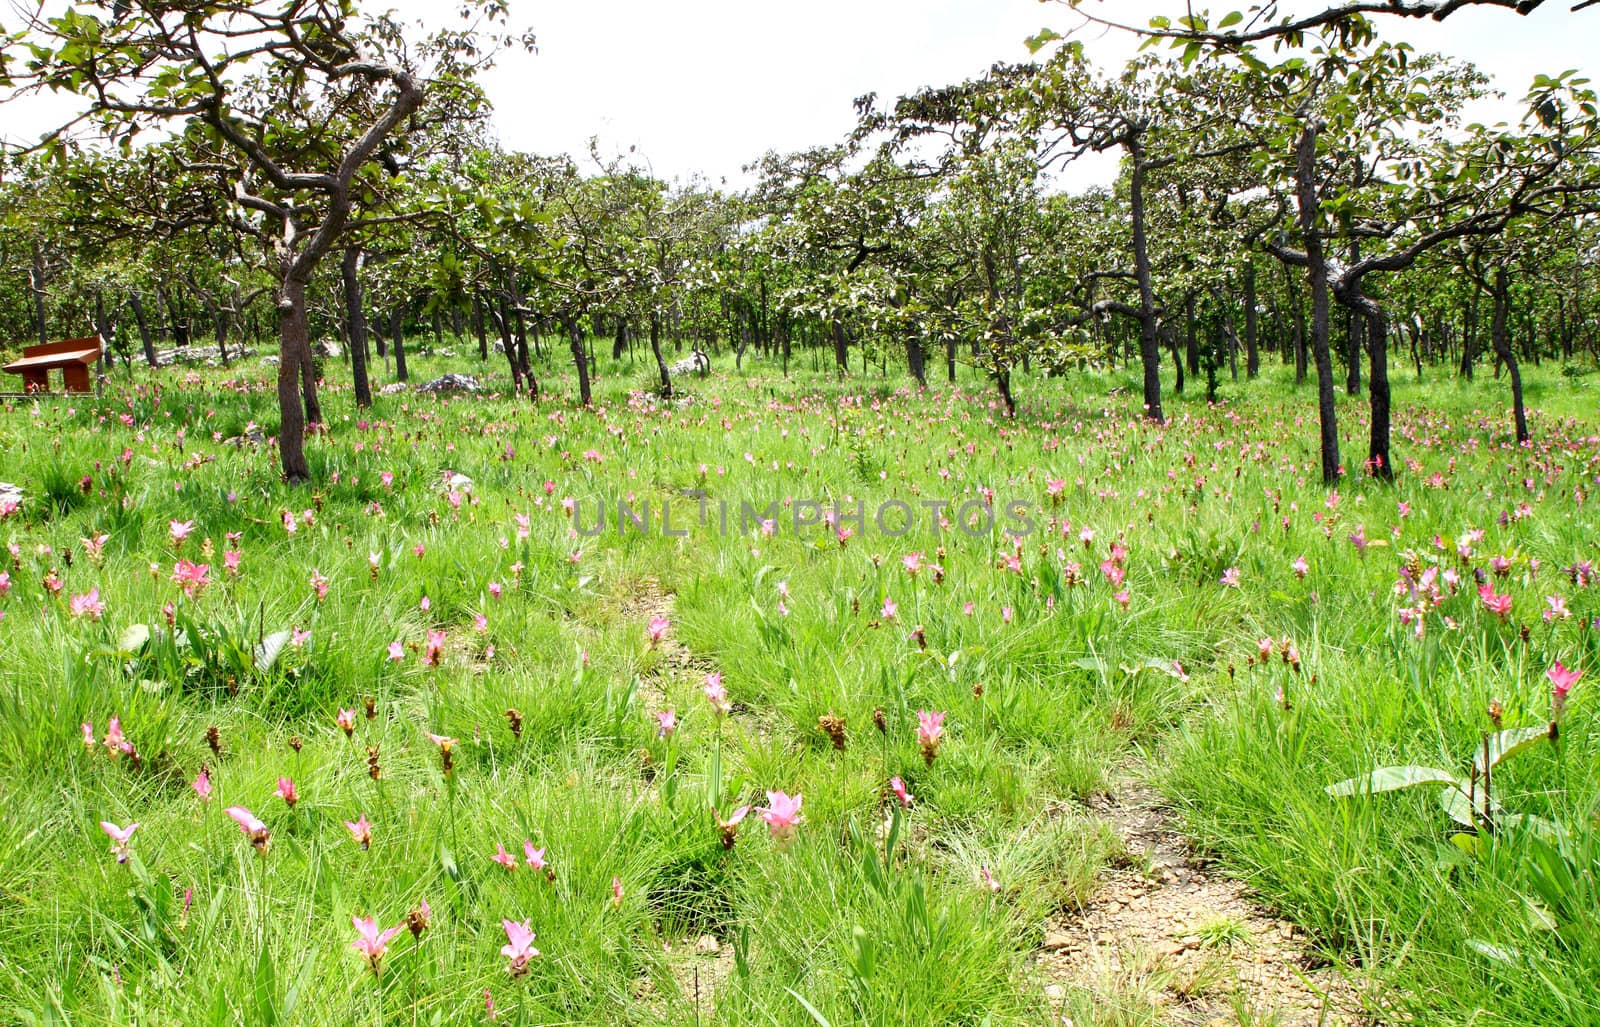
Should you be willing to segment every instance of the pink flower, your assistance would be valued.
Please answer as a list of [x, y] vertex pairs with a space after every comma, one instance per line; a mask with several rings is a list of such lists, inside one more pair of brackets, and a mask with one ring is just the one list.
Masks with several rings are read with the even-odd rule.
[[1308, 574], [1309, 567], [1303, 555], [1298, 557], [1291, 565], [1291, 569], [1298, 579], [1302, 579]]
[[290, 643], [293, 648], [298, 649], [303, 648], [311, 639], [311, 632], [296, 627], [292, 629]]
[[756, 809], [757, 813], [768, 826], [771, 836], [781, 844], [786, 844], [792, 841], [795, 836], [797, 827], [804, 821], [800, 811], [804, 796], [797, 794], [792, 797], [781, 791], [767, 791], [768, 806]]
[[490, 582], [487, 587], [489, 595], [494, 599], [499, 600], [502, 596], [503, 589], [501, 584], [497, 582]]
[[1484, 608], [1498, 617], [1503, 621], [1508, 617], [1512, 607], [1512, 598], [1510, 594], [1496, 594], [1491, 584], [1486, 583], [1479, 588], [1478, 593]]
[[890, 779], [889, 785], [891, 790], [895, 795], [903, 808], [910, 808], [914, 802], [914, 798], [908, 791], [903, 781], [898, 775]]
[[339, 728], [346, 734], [347, 738], [352, 736], [356, 723], [356, 710], [340, 708], [336, 717], [336, 722]]
[[614, 876], [612, 883], [612, 904], [614, 908], [620, 908], [623, 902], [625, 891], [619, 876]]
[[536, 871], [545, 869], [548, 865], [545, 858], [546, 848], [535, 848], [532, 842], [529, 840], [524, 842], [524, 849], [525, 861], [529, 867]]
[[994, 893], [998, 893], [1001, 889], [1001, 885], [994, 877], [986, 865], [982, 865], [979, 869], [977, 879], [979, 887]]
[[675, 710], [670, 709], [663, 711], [659, 711], [656, 715], [658, 722], [658, 738], [668, 738], [675, 732], [677, 725]]
[[174, 564], [172, 581], [180, 586], [186, 595], [193, 598], [210, 584], [208, 564], [197, 564], [185, 559], [181, 559]]
[[426, 665], [437, 668], [440, 662], [444, 646], [447, 639], [447, 633], [442, 630], [428, 630], [427, 639], [423, 660]]
[[490, 857], [494, 861], [500, 864], [508, 871], [514, 871], [517, 867], [517, 861], [514, 856], [507, 852], [503, 844], [497, 842], [497, 853]]
[[501, 921], [509, 942], [500, 951], [509, 961], [508, 970], [513, 977], [518, 977], [526, 973], [529, 961], [540, 956], [539, 950], [531, 945], [536, 936], [531, 927], [531, 921], [514, 922], [507, 919]]
[[1553, 684], [1552, 697], [1553, 721], [1559, 721], [1566, 705], [1568, 695], [1573, 686], [1581, 676], [1582, 672], [1576, 669], [1568, 669], [1558, 660], [1547, 672], [1547, 677]]
[[230, 550], [224, 553], [224, 571], [231, 576], [236, 576], [239, 572], [240, 562], [242, 554], [237, 550]]
[[669, 630], [670, 622], [667, 618], [657, 615], [650, 619], [647, 630], [648, 639], [651, 646], [655, 646], [661, 643]]
[[329, 580], [315, 568], [311, 572], [309, 583], [318, 602], [325, 600], [329, 590]]
[[380, 929], [374, 918], [352, 917], [352, 922], [359, 936], [353, 946], [367, 961], [374, 974], [379, 973], [379, 965], [387, 950], [387, 944], [401, 929], [401, 924], [387, 929]]
[[943, 725], [946, 712], [918, 711], [916, 715], [918, 720], [917, 740], [926, 763], [931, 765], [942, 741]]
[[1239, 588], [1241, 573], [1239, 567], [1229, 567], [1224, 571], [1220, 580], [1221, 585], [1228, 588]]
[[93, 620], [100, 620], [106, 605], [100, 600], [98, 588], [93, 588], [89, 593], [72, 597], [69, 606], [70, 614], [75, 617], [87, 617]]
[[133, 745], [127, 741], [120, 725], [120, 718], [113, 715], [109, 720], [104, 742], [105, 747], [113, 758], [119, 755], [133, 751]]
[[398, 662], [404, 660], [404, 644], [399, 640], [395, 640], [388, 644], [387, 651], [388, 659], [393, 662]]
[[906, 555], [902, 557], [902, 563], [905, 571], [909, 576], [914, 577], [920, 572], [921, 568], [922, 553], [918, 551]]
[[83, 743], [86, 749], [92, 749], [96, 747], [98, 743], [95, 734], [92, 723], [85, 722], [80, 725], [83, 739]]
[[169, 521], [169, 536], [174, 548], [179, 548], [191, 533], [195, 525], [193, 521], [181, 521], [173, 519]]
[[731, 705], [728, 700], [726, 691], [722, 683], [722, 676], [720, 670], [706, 675], [703, 687], [703, 691], [718, 717], [723, 716], [731, 711]]
[[1565, 603], [1564, 598], [1558, 595], [1546, 596], [1547, 608], [1543, 613], [1543, 619], [1547, 622], [1553, 622], [1559, 620], [1565, 620], [1570, 618], [1571, 612]]
[[722, 818], [717, 808], [713, 804], [711, 811], [720, 834], [722, 844], [725, 849], [731, 849], [736, 842], [738, 828], [751, 809], [749, 805], [739, 807], [733, 811], [727, 819]]
[[202, 767], [197, 776], [191, 785], [197, 796], [202, 802], [209, 802], [213, 789], [207, 770]]
[[370, 824], [363, 812], [355, 822], [345, 821], [345, 825], [350, 832], [354, 840], [360, 847], [362, 851], [368, 851], [372, 838]]
[[110, 821], [101, 821], [100, 825], [102, 829], [112, 840], [111, 852], [115, 855], [118, 863], [125, 863], [131, 854], [129, 842], [133, 834], [140, 825], [136, 822], [123, 829]]
[[264, 854], [270, 843], [270, 834], [265, 823], [260, 820], [247, 808], [235, 806], [224, 810], [230, 818], [234, 819], [259, 853]]
[[292, 808], [298, 802], [298, 797], [292, 778], [280, 776], [275, 794]]
[[880, 612], [881, 618], [886, 621], [893, 621], [896, 616], [898, 606], [891, 597], [886, 596], [883, 602]]

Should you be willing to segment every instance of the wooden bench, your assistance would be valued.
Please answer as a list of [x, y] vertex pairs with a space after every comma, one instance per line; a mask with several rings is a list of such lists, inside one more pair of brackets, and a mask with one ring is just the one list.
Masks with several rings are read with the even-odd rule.
[[21, 376], [24, 394], [48, 393], [50, 389], [49, 372], [59, 368], [63, 373], [63, 384], [65, 393], [88, 393], [93, 391], [93, 369], [101, 360], [103, 349], [101, 337], [97, 334], [87, 337], [67, 340], [24, 348], [22, 358], [3, 366], [0, 371]]

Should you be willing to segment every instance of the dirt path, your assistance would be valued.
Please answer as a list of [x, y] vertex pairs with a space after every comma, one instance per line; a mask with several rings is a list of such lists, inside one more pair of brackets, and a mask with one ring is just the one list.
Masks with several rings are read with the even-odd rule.
[[1124, 1022], [1174, 1025], [1269, 1024], [1281, 1027], [1364, 1024], [1356, 994], [1335, 967], [1317, 967], [1305, 935], [1255, 902], [1247, 886], [1211, 872], [1197, 861], [1176, 828], [1173, 813], [1133, 768], [1114, 780], [1110, 794], [1098, 797], [1090, 806], [1118, 830], [1129, 858], [1103, 875], [1100, 888], [1083, 911], [1050, 921], [1037, 960], [1049, 998], [1068, 1024], [1076, 1014], [1091, 1022]]

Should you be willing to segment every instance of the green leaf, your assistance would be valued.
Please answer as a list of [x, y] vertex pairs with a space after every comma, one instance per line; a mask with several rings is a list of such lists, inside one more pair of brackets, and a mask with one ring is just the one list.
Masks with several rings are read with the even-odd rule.
[[1431, 783], [1443, 783], [1458, 787], [1463, 787], [1461, 782], [1451, 773], [1431, 767], [1415, 766], [1397, 766], [1378, 769], [1369, 774], [1339, 782], [1326, 787], [1325, 791], [1332, 797], [1343, 797], [1399, 790]]
[[1482, 745], [1474, 757], [1474, 766], [1480, 775], [1484, 772], [1486, 754], [1488, 758], [1488, 768], [1492, 768], [1511, 756], [1530, 748], [1549, 738], [1549, 727], [1542, 726], [1507, 729], [1489, 737], [1486, 749]]
[[118, 651], [124, 653], [136, 653], [143, 649], [151, 637], [151, 629], [149, 625], [143, 624], [131, 624], [119, 635], [117, 647]]
[[1218, 29], [1226, 29], [1242, 22], [1244, 17], [1241, 11], [1236, 10], [1228, 13], [1218, 23]]
[[255, 668], [258, 673], [264, 673], [270, 670], [276, 663], [284, 647], [291, 638], [291, 630], [282, 630], [267, 636], [255, 650]]
[[785, 991], [789, 993], [808, 1013], [820, 1027], [832, 1027], [831, 1022], [806, 999], [791, 988], [785, 987]]

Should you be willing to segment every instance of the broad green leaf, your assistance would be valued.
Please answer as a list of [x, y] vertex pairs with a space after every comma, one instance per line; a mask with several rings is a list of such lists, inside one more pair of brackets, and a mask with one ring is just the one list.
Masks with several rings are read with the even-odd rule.
[[1549, 727], [1541, 725], [1536, 727], [1513, 728], [1499, 732], [1488, 739], [1487, 754], [1483, 745], [1474, 756], [1474, 766], [1480, 775], [1484, 772], [1486, 754], [1488, 758], [1488, 768], [1492, 769], [1508, 757], [1532, 747], [1549, 738]]
[[1241, 11], [1236, 10], [1230, 12], [1221, 18], [1218, 24], [1218, 29], [1226, 29], [1238, 24], [1243, 21], [1244, 16]]
[[270, 670], [276, 663], [284, 647], [290, 639], [292, 634], [290, 630], [282, 630], [267, 636], [255, 650], [255, 668], [258, 673], [264, 673]]
[[1451, 773], [1435, 768], [1420, 766], [1397, 766], [1378, 769], [1369, 774], [1328, 785], [1324, 790], [1332, 797], [1342, 797], [1399, 790], [1431, 783], [1441, 783], [1463, 788], [1462, 783]]

